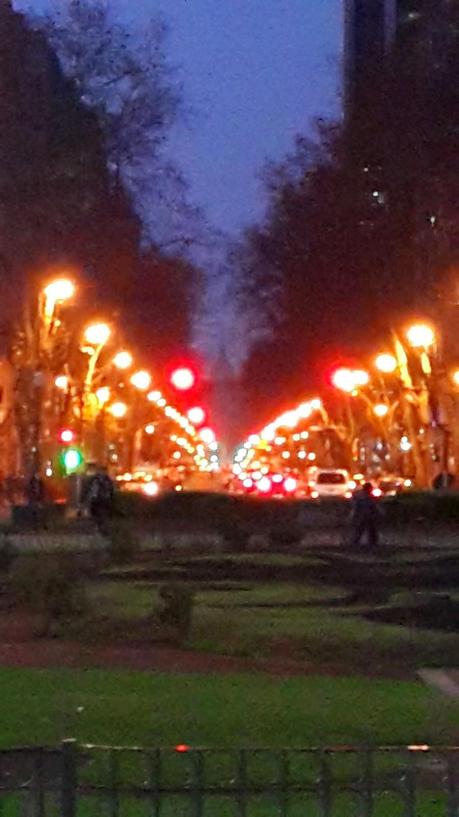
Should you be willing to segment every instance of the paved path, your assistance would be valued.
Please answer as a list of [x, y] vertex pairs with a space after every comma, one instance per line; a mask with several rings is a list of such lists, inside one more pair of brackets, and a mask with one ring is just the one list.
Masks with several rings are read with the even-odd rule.
[[459, 701], [459, 670], [446, 669], [440, 670], [425, 669], [420, 671], [419, 675], [426, 684], [440, 691], [448, 697]]

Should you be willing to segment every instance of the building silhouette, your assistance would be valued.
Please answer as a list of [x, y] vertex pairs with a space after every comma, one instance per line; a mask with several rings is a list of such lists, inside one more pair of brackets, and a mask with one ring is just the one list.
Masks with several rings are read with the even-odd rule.
[[[343, 80], [345, 113], [348, 117], [356, 115], [372, 103], [373, 87], [377, 85], [380, 74], [394, 46], [399, 45], [404, 48], [416, 48], [423, 40], [423, 35], [434, 17], [440, 15], [450, 0], [344, 0], [344, 75]], [[432, 44], [435, 49], [438, 45], [433, 38]], [[425, 50], [425, 40], [422, 48]]]

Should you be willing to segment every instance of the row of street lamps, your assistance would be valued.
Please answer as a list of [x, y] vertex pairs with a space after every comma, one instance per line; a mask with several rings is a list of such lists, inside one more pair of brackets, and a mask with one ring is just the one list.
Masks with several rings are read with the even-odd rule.
[[[218, 445], [213, 430], [203, 428], [207, 416], [201, 407], [193, 407], [187, 417], [171, 405], [160, 390], [152, 388], [152, 375], [146, 369], [135, 369], [134, 356], [124, 347], [114, 353], [106, 363], [100, 361], [114, 335], [111, 325], [104, 321], [97, 321], [86, 326], [81, 334], [80, 353], [89, 356], [77, 388], [68, 349], [64, 370], [52, 376], [54, 389], [63, 396], [60, 401], [63, 413], [71, 411], [72, 421], [79, 419], [79, 431], [82, 448], [92, 449], [88, 443], [88, 433], [101, 437], [105, 448], [105, 420], [107, 416], [114, 422], [120, 422], [131, 416], [129, 428], [123, 424], [124, 434], [132, 437], [131, 444], [138, 433], [137, 425], [142, 419], [148, 405], [164, 419], [164, 427], [177, 428], [178, 434], [168, 432], [168, 441], [176, 447], [173, 455], [176, 462], [187, 454], [195, 467], [204, 470], [214, 467]], [[52, 369], [50, 350], [62, 339], [63, 322], [60, 308], [68, 305], [75, 297], [77, 289], [73, 281], [65, 277], [59, 277], [48, 283], [39, 294], [39, 313], [34, 354], [35, 368], [33, 380], [37, 387], [34, 392], [32, 450], [33, 470], [38, 471], [42, 468], [42, 447], [44, 439], [50, 435], [51, 412], [55, 412], [55, 401], [48, 385]], [[192, 373], [184, 368], [174, 372], [178, 389], [190, 386], [188, 381]], [[149, 436], [155, 433], [157, 423], [142, 421], [142, 432]], [[68, 444], [73, 438], [73, 433], [69, 430], [65, 439], [66, 429], [60, 435], [61, 443]], [[129, 387], [133, 389], [131, 407], [124, 397]], [[122, 373], [127, 379], [120, 383], [118, 378]], [[146, 400], [145, 405], [138, 402], [142, 395]], [[128, 464], [133, 466], [133, 455]]]
[[418, 322], [407, 327], [403, 335], [393, 334], [393, 348], [379, 352], [372, 360], [372, 368], [341, 366], [331, 374], [331, 384], [345, 398], [341, 405], [345, 412], [342, 420], [332, 421], [319, 397], [303, 403], [295, 409], [285, 412], [258, 433], [252, 434], [236, 454], [235, 469], [243, 474], [251, 461], [278, 461], [280, 457], [289, 465], [302, 460], [306, 468], [320, 459], [314, 450], [306, 450], [304, 443], [307, 439], [326, 437], [329, 451], [333, 436], [340, 441], [349, 467], [362, 464], [362, 439], [373, 440], [367, 454], [374, 470], [393, 471], [404, 467], [420, 485], [431, 484], [433, 467], [445, 474], [450, 470], [451, 450], [450, 438], [456, 434], [457, 454], [459, 450], [459, 425], [457, 416], [446, 418], [445, 399], [456, 405], [456, 389], [459, 385], [459, 369], [445, 370], [439, 354], [438, 332], [430, 323]]

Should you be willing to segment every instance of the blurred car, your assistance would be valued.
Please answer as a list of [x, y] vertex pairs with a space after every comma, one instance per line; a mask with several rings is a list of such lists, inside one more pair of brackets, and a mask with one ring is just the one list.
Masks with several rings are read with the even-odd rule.
[[388, 476], [379, 478], [377, 487], [380, 489], [382, 496], [395, 496], [412, 487], [412, 480], [394, 476]]
[[265, 473], [259, 470], [252, 471], [245, 472], [238, 476], [235, 492], [262, 497], [269, 497], [278, 499], [285, 498], [295, 498], [304, 497], [307, 492], [306, 486], [296, 473], [286, 472]]
[[334, 498], [351, 499], [353, 490], [356, 486], [354, 481], [350, 479], [349, 471], [343, 469], [317, 469], [309, 481], [310, 495], [312, 499], [329, 498]]

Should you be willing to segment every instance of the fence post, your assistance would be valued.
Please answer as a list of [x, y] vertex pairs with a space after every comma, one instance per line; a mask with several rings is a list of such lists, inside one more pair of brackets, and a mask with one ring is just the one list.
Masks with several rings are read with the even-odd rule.
[[66, 739], [61, 743], [62, 757], [61, 799], [61, 811], [62, 817], [76, 817], [76, 800], [77, 778], [77, 760], [76, 741], [72, 739]]

